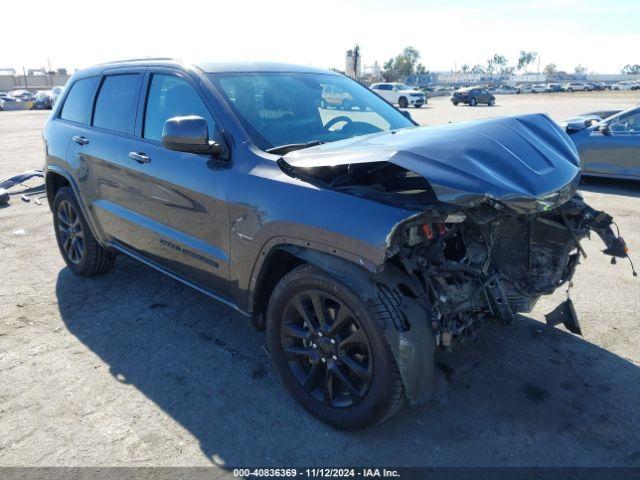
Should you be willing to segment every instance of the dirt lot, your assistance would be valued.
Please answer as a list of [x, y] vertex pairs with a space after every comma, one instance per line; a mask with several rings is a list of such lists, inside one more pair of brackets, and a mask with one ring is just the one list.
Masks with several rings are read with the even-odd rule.
[[[542, 300], [532, 315], [520, 318], [510, 327], [490, 327], [478, 340], [442, 357], [454, 372], [438, 402], [406, 409], [382, 426], [356, 433], [336, 432], [310, 417], [288, 397], [270, 368], [262, 334], [253, 330], [245, 319], [224, 306], [133, 261], [120, 257], [112, 274], [84, 280], [70, 274], [57, 251], [48, 206], [22, 202], [18, 193], [0, 213], [0, 465], [94, 465], [217, 465], [222, 469], [242, 465], [326, 465], [463, 466], [640, 465], [640, 279], [634, 279], [626, 262], [613, 265], [599, 253], [600, 240], [583, 243], [589, 256], [578, 270], [572, 295], [585, 332], [583, 338], [539, 322], [563, 297], [563, 291]], [[486, 116], [546, 110], [557, 120], [586, 111], [639, 103], [637, 92], [616, 94], [528, 95], [499, 97], [496, 108], [452, 106], [446, 98], [433, 99], [425, 109], [410, 111], [422, 123], [429, 124]], [[0, 178], [42, 164], [41, 128], [46, 112], [0, 112]], [[584, 194], [591, 204], [614, 215], [633, 252], [640, 252], [640, 185], [632, 183], [590, 181]]]

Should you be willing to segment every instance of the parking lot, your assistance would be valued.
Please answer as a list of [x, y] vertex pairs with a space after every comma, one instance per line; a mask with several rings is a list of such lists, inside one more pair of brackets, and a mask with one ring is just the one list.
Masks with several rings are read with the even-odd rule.
[[[255, 331], [246, 319], [225, 306], [134, 261], [120, 257], [110, 275], [80, 279], [69, 272], [58, 252], [46, 199], [22, 202], [17, 188], [8, 207], [0, 208], [0, 465], [131, 466], [219, 466], [223, 475], [230, 467], [254, 465], [521, 466], [581, 466], [640, 465], [640, 279], [632, 277], [627, 261], [611, 266], [598, 238], [583, 243], [588, 256], [577, 270], [572, 295], [585, 337], [545, 326], [543, 317], [565, 298], [564, 289], [544, 298], [531, 315], [521, 316], [509, 327], [490, 326], [478, 339], [440, 357], [453, 371], [435, 402], [405, 409], [381, 426], [354, 433], [338, 432], [314, 419], [289, 398], [270, 367], [263, 333]], [[414, 119], [424, 125], [501, 115], [546, 111], [556, 121], [584, 112], [629, 107], [640, 102], [640, 92], [593, 92], [588, 93], [497, 96], [497, 106], [452, 106], [447, 97], [434, 98], [422, 109], [409, 109]], [[48, 112], [0, 112], [0, 178], [43, 165], [43, 149], [40, 130]], [[588, 179], [583, 193], [592, 206], [614, 215], [634, 259], [640, 264], [640, 183]]]

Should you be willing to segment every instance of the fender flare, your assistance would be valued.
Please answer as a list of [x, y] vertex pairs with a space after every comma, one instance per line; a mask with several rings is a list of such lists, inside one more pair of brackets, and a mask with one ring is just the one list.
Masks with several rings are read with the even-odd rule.
[[319, 268], [354, 290], [368, 306], [379, 326], [393, 354], [399, 369], [407, 398], [411, 404], [423, 403], [433, 398], [436, 388], [436, 373], [434, 356], [436, 348], [435, 339], [430, 323], [429, 310], [417, 296], [413, 298], [405, 293], [407, 288], [413, 292], [417, 289], [413, 279], [398, 267], [387, 263], [384, 269], [378, 272], [372, 272], [353, 262], [320, 251], [291, 246], [280, 246], [302, 260]]
[[[99, 230], [96, 225], [93, 218], [89, 213], [89, 209], [81, 196], [79, 188], [72, 174], [65, 169], [57, 165], [50, 164], [45, 167], [44, 172], [44, 176], [47, 193], [49, 192], [49, 172], [57, 174], [65, 178], [69, 184], [76, 198], [82, 214], [90, 228], [92, 234], [101, 246], [106, 247], [105, 243], [101, 235], [98, 234]], [[53, 199], [51, 199], [50, 206], [51, 210], [53, 207]]]

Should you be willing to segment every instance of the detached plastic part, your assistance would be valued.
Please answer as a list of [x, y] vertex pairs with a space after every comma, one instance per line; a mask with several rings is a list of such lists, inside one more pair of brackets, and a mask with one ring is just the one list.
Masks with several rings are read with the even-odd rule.
[[578, 318], [571, 299], [567, 299], [567, 300], [558, 305], [553, 311], [545, 315], [547, 325], [553, 327], [562, 324], [572, 333], [582, 336], [582, 333]]
[[9, 202], [10, 198], [9, 194], [7, 190], [32, 178], [37, 177], [44, 178], [43, 170], [36, 169], [34, 170], [28, 170], [21, 174], [11, 177], [4, 181], [0, 182], [0, 204], [5, 204]]

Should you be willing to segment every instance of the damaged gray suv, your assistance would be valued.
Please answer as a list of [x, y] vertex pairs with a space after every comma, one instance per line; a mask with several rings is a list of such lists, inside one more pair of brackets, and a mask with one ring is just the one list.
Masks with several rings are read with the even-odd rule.
[[[265, 328], [272, 363], [290, 394], [312, 414], [337, 428], [360, 428], [381, 422], [399, 409], [405, 399], [414, 404], [429, 400], [434, 392], [435, 350], [458, 343], [491, 320], [509, 324], [517, 312], [529, 312], [541, 295], [549, 294], [571, 279], [581, 254], [580, 240], [593, 231], [604, 241], [606, 255], [627, 257], [625, 242], [611, 230], [612, 217], [586, 205], [576, 192], [581, 170], [575, 147], [565, 133], [545, 115], [528, 115], [422, 128], [375, 93], [356, 82], [332, 72], [281, 64], [185, 64], [167, 59], [145, 59], [101, 65], [75, 73], [45, 126], [46, 186], [59, 248], [68, 268], [80, 276], [107, 273], [118, 254], [126, 254], [229, 305], [251, 318], [257, 328]], [[321, 108], [322, 93], [329, 86], [351, 95], [354, 106], [346, 111]], [[579, 325], [570, 303], [561, 304], [548, 319], [579, 333]]]

